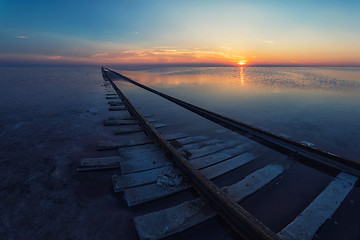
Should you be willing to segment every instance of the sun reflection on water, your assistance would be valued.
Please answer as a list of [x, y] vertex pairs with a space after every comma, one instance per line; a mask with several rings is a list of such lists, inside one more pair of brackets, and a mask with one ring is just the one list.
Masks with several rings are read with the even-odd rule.
[[241, 86], [245, 85], [245, 79], [243, 67], [240, 67], [240, 82]]

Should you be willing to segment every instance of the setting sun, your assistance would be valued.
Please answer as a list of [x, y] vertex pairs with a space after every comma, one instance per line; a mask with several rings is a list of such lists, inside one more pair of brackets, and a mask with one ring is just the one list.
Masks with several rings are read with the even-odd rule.
[[237, 63], [242, 66], [246, 65], [247, 61], [248, 60], [243, 60]]

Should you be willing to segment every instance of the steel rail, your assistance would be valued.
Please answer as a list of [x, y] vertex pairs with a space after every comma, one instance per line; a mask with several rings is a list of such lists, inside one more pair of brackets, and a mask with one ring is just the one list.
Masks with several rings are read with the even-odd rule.
[[151, 92], [164, 98], [203, 117], [224, 127], [248, 137], [257, 142], [283, 153], [297, 157], [297, 159], [303, 159], [318, 163], [360, 177], [360, 163], [353, 160], [349, 159], [312, 147], [306, 145], [284, 137], [273, 134], [263, 130], [235, 120], [207, 110], [170, 96], [139, 83], [119, 73], [108, 68], [105, 69], [119, 76], [129, 82], [139, 87]]
[[114, 83], [106, 71], [102, 67], [102, 71], [129, 110], [130, 114], [137, 118], [147, 134], [153, 137], [157, 142], [169, 155], [174, 163], [189, 181], [196, 190], [209, 201], [209, 204], [217, 210], [219, 214], [232, 228], [235, 232], [245, 239], [254, 240], [281, 240], [278, 236], [252, 215], [243, 208], [227, 194], [224, 192], [211, 181], [208, 179], [196, 169], [191, 166], [186, 158], [182, 155], [156, 130], [152, 124], [148, 122], [144, 116], [136, 109], [122, 92]]

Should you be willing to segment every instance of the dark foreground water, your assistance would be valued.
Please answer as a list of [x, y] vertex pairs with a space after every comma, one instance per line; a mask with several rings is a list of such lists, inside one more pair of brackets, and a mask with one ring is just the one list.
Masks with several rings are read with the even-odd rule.
[[[293, 139], [314, 145], [319, 148], [359, 161], [360, 149], [360, 68], [263, 67], [231, 67], [227, 68], [219, 67], [213, 68], [168, 68], [150, 69], [138, 71], [119, 71], [124, 74], [146, 85], [186, 101], [251, 125], [262, 128], [270, 132], [283, 135]], [[160, 100], [153, 97], [136, 87], [118, 81], [119, 85], [136, 105], [146, 111], [158, 112], [162, 117], [158, 120], [167, 121], [171, 118], [175, 121], [181, 122], [188, 128], [211, 132], [211, 128], [202, 122], [198, 122], [189, 115], [184, 113], [177, 115], [176, 113], [166, 114], [166, 110], [161, 110]]]

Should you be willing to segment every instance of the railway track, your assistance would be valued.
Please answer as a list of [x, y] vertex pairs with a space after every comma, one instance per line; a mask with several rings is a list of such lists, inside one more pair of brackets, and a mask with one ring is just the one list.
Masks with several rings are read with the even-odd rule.
[[[110, 111], [129, 111], [130, 117], [112, 118], [104, 121], [104, 125], [122, 127], [113, 133], [128, 136], [124, 141], [99, 141], [98, 150], [118, 149], [119, 156], [103, 158], [83, 159], [77, 171], [87, 171], [119, 168], [121, 173], [112, 177], [114, 191], [122, 193], [129, 207], [133, 207], [150, 202], [155, 202], [189, 189], [195, 189], [198, 194], [192, 199], [170, 207], [135, 217], [134, 222], [140, 239], [158, 239], [167, 237], [193, 227], [218, 215], [243, 239], [313, 239], [316, 234], [338, 209], [358, 181], [360, 165], [356, 162], [264, 131], [222, 116], [164, 94], [134, 81], [112, 70], [102, 68], [102, 75], [116, 91], [107, 95]], [[148, 116], [139, 112], [113, 81], [115, 75], [135, 85], [158, 95], [230, 130], [225, 140], [210, 138], [204, 135], [194, 136], [182, 133], [161, 134], [158, 129], [165, 128], [166, 124], [155, 122]], [[242, 206], [244, 201], [278, 183], [288, 173], [300, 165], [324, 174], [322, 186], [303, 202], [299, 201], [293, 214], [287, 218], [287, 222], [282, 224], [281, 230], [264, 224]], [[131, 137], [142, 131], [146, 134], [140, 137]], [[217, 179], [224, 179], [221, 184]]]

